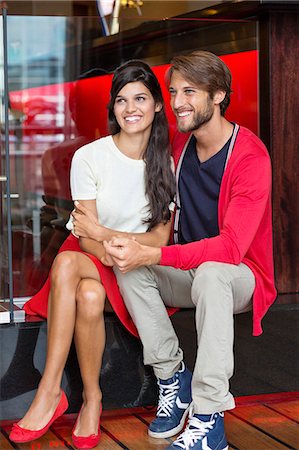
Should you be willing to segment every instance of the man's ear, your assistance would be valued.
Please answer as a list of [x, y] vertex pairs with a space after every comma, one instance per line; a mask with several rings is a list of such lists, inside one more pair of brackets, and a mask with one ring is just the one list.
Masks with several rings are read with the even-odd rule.
[[214, 104], [219, 105], [224, 99], [226, 95], [226, 92], [224, 91], [218, 90], [220, 91], [216, 91], [216, 93], [214, 95]]
[[160, 112], [162, 109], [162, 104], [160, 103], [156, 103], [155, 108], [155, 112]]

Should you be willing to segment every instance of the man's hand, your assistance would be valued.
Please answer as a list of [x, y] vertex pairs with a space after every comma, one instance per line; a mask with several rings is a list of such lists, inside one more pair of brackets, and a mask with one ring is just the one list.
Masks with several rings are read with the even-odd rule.
[[131, 239], [118, 237], [114, 237], [108, 242], [104, 241], [103, 244], [106, 251], [106, 254], [111, 256], [114, 262], [122, 273], [126, 273], [144, 265], [148, 265], [159, 264], [161, 256], [161, 252], [160, 248], [141, 245], [135, 239]]
[[73, 223], [74, 231], [77, 236], [80, 237], [88, 238], [96, 240], [100, 242], [105, 238], [103, 233], [104, 228], [99, 223], [97, 218], [92, 211], [87, 208], [81, 204], [77, 201], [75, 201], [75, 208], [73, 212], [72, 211]]
[[113, 267], [115, 263], [112, 257], [105, 252], [105, 255], [104, 256], [100, 258], [100, 262], [101, 261], [103, 265], [110, 267]]

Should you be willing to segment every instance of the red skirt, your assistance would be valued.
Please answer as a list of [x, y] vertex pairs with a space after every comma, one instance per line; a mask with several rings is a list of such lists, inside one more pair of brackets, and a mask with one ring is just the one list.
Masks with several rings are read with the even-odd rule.
[[[115, 275], [112, 268], [104, 265], [94, 256], [88, 253], [82, 251], [79, 245], [79, 239], [70, 234], [59, 249], [58, 253], [65, 251], [75, 251], [86, 254], [93, 262], [97, 268], [103, 285], [110, 303], [118, 317], [123, 324], [134, 336], [138, 337], [138, 332], [130, 316], [120, 293]], [[43, 287], [29, 300], [25, 304], [23, 308], [28, 315], [37, 315], [44, 318], [47, 318], [48, 303], [48, 299], [50, 288], [50, 278], [49, 275]], [[169, 316], [178, 310], [176, 308], [167, 308]]]

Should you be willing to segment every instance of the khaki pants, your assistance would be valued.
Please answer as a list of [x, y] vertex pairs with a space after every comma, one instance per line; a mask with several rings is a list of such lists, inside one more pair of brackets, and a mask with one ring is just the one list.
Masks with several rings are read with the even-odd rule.
[[192, 382], [192, 394], [195, 413], [205, 414], [232, 409], [235, 405], [233, 397], [229, 390], [229, 380], [233, 373], [234, 361], [233, 349], [234, 331], [233, 314], [251, 310], [252, 296], [255, 286], [255, 279], [253, 273], [245, 264], [235, 265], [213, 262], [205, 262], [196, 269], [184, 271], [168, 267], [157, 266], [143, 267], [123, 275], [115, 268], [115, 272], [121, 292], [128, 310], [137, 328], [144, 347], [144, 364], [152, 365], [156, 376], [162, 379], [168, 379], [177, 371], [183, 358], [183, 354], [173, 327], [166, 311], [165, 305], [187, 308], [196, 308], [196, 324], [198, 343], [197, 355]]

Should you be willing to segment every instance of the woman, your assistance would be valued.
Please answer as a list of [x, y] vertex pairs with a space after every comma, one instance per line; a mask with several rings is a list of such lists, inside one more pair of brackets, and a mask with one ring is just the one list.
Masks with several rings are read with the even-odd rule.
[[69, 223], [73, 231], [61, 248], [52, 266], [50, 277], [43, 289], [25, 305], [26, 312], [34, 312], [48, 317], [48, 345], [45, 369], [34, 400], [24, 418], [13, 426], [9, 439], [16, 442], [27, 442], [42, 436], [53, 422], [66, 411], [68, 405], [66, 397], [60, 387], [63, 371], [73, 337], [75, 342], [83, 385], [83, 404], [72, 433], [73, 442], [77, 448], [93, 448], [98, 444], [100, 436], [101, 394], [99, 386], [99, 377], [105, 340], [103, 312], [106, 295], [120, 318], [131, 331], [137, 333], [130, 322], [119, 293], [113, 272], [109, 266], [102, 243], [116, 234], [130, 236], [144, 244], [161, 246], [168, 242], [170, 227], [170, 206], [174, 193], [174, 180], [170, 165], [168, 130], [161, 91], [158, 81], [149, 66], [141, 61], [129, 61], [116, 70], [112, 82], [110, 102], [108, 107], [111, 135], [97, 140], [80, 148], [74, 155], [71, 171], [71, 189], [76, 208]]

